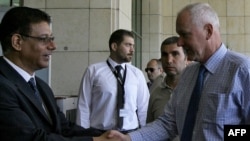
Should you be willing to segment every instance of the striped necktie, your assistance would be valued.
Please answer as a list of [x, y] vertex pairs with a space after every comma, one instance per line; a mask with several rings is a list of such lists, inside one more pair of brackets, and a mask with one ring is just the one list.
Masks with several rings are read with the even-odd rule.
[[42, 104], [42, 100], [41, 100], [39, 92], [36, 86], [34, 78], [33, 77], [31, 78], [30, 79], [28, 82], [30, 86], [34, 92], [34, 94], [38, 101]]
[[117, 108], [118, 112], [117, 110], [118, 116], [118, 128], [121, 129], [122, 129], [123, 123], [123, 117], [120, 116], [120, 110], [124, 108], [124, 90], [123, 79], [121, 73], [121, 69], [123, 68], [119, 65], [115, 67], [115, 68], [117, 72], [117, 82], [118, 92], [117, 96], [118, 94], [117, 99]]

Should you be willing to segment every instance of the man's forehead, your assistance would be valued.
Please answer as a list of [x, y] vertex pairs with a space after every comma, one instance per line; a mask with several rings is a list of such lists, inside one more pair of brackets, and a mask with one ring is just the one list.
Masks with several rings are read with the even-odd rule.
[[177, 43], [172, 43], [174, 44], [164, 45], [162, 49], [164, 49], [161, 51], [178, 51], [183, 50], [182, 46], [178, 46]]
[[157, 62], [155, 60], [151, 60], [148, 64], [149, 65], [157, 65]]

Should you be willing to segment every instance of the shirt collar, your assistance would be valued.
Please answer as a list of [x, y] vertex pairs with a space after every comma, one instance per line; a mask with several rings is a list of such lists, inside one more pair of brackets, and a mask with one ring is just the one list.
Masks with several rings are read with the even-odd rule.
[[165, 75], [165, 77], [161, 83], [160, 83], [159, 87], [161, 88], [165, 88], [172, 89], [169, 85], [166, 84], [167, 75], [166, 77]]
[[117, 63], [109, 57], [108, 60], [112, 67], [115, 68], [115, 66], [120, 65], [121, 65], [124, 70], [125, 68], [126, 63], [119, 64]]
[[224, 44], [222, 43], [218, 50], [212, 55], [204, 65], [209, 72], [214, 73], [216, 69], [220, 63], [218, 62], [222, 61], [222, 57], [223, 59], [225, 55], [228, 50]]
[[3, 56], [3, 57], [7, 63], [19, 73], [25, 80], [27, 83], [29, 81], [31, 77], [33, 77], [35, 78], [34, 75], [35, 77], [35, 73], [31, 76], [30, 75], [30, 74], [23, 70], [23, 69], [16, 65], [7, 58]]

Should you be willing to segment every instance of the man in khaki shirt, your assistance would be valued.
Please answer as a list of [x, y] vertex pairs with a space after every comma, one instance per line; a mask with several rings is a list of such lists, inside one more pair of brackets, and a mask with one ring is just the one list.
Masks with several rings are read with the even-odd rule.
[[170, 98], [173, 90], [177, 84], [180, 76], [182, 72], [188, 63], [186, 54], [185, 50], [181, 47], [177, 46], [178, 37], [174, 36], [166, 39], [162, 42], [161, 49], [161, 58], [163, 69], [166, 74], [166, 75], [163, 82], [162, 80], [162, 83], [155, 87], [151, 94], [148, 107], [147, 119], [147, 123], [154, 121], [154, 120], [162, 114], [163, 114], [164, 108], [166, 104]]

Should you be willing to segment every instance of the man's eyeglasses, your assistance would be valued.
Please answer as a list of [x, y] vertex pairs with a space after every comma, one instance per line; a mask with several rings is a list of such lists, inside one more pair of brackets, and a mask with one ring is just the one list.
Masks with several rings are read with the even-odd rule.
[[51, 37], [37, 37], [24, 34], [19, 34], [22, 36], [30, 38], [35, 39], [39, 41], [44, 43], [45, 44], [52, 43], [50, 42], [54, 41], [54, 37], [53, 36]]
[[145, 72], [146, 72], [150, 71], [151, 73], [154, 72], [155, 69], [153, 68], [145, 68]]

